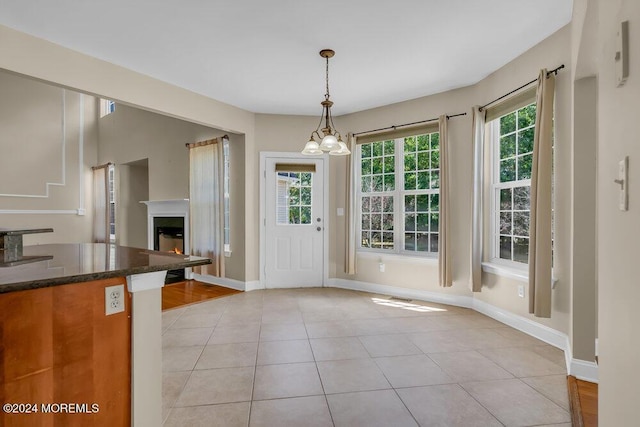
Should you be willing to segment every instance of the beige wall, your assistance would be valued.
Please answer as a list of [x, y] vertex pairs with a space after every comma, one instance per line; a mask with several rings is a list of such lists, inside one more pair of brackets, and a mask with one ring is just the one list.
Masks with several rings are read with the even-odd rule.
[[[90, 242], [92, 233], [91, 170], [97, 159], [96, 98], [5, 72], [0, 72], [0, 136], [0, 219], [0, 227], [24, 228], [45, 227], [54, 228], [54, 233], [31, 235], [24, 238], [27, 244], [55, 242]], [[86, 213], [78, 215], [83, 209]]]
[[[556, 287], [552, 293], [552, 313], [550, 319], [536, 318], [528, 313], [528, 295], [521, 299], [517, 294], [517, 286], [524, 283], [517, 280], [484, 273], [485, 282], [481, 293], [474, 295], [480, 300], [507, 310], [568, 334], [570, 333], [571, 304], [570, 299], [572, 285], [570, 276], [571, 256], [571, 170], [572, 154], [571, 125], [571, 65], [570, 48], [571, 26], [566, 26], [525, 53], [512, 61], [477, 84], [476, 104], [484, 104], [537, 77], [537, 70], [542, 68], [553, 69], [562, 64], [567, 68], [557, 74], [554, 119], [555, 123], [554, 136], [554, 268], [554, 275], [557, 279]], [[485, 185], [485, 218], [489, 217], [490, 193]], [[485, 239], [485, 258], [489, 253], [489, 239]], [[485, 221], [484, 236], [489, 236], [489, 222]]]
[[[119, 228], [117, 233], [119, 241], [124, 244], [137, 243], [133, 246], [141, 246], [142, 234], [131, 230], [142, 228], [146, 230], [146, 215], [135, 215], [140, 210], [138, 205], [134, 207], [134, 212], [128, 212], [131, 205], [143, 200], [164, 200], [189, 198], [189, 154], [185, 144], [210, 139], [224, 135], [225, 132], [205, 126], [181, 120], [117, 103], [115, 112], [99, 119], [98, 124], [99, 148], [99, 163], [114, 162], [119, 173], [119, 186], [121, 193], [117, 200], [123, 203], [117, 223]], [[238, 280], [244, 280], [244, 211], [243, 207], [244, 195], [244, 137], [229, 133], [232, 182], [234, 189], [231, 196], [233, 214], [232, 229], [232, 253], [230, 257], [225, 258], [226, 276]], [[140, 183], [131, 179], [142, 173], [146, 173], [147, 190], [146, 194], [138, 187]], [[146, 161], [147, 168], [144, 172], [126, 164]], [[133, 194], [137, 195], [138, 200], [132, 200]], [[145, 233], [143, 247], [147, 246]]]
[[[581, 50], [594, 39], [597, 63], [598, 97], [598, 197], [597, 225], [598, 259], [597, 273], [598, 277], [599, 397], [599, 424], [605, 426], [628, 426], [637, 424], [637, 406], [640, 401], [640, 372], [637, 365], [640, 358], [640, 341], [638, 331], [640, 323], [640, 288], [639, 284], [640, 270], [640, 193], [637, 188], [640, 181], [640, 145], [638, 138], [640, 131], [640, 43], [640, 2], [633, 0], [588, 1], [587, 17], [591, 13], [598, 17], [598, 25], [589, 27], [577, 44]], [[615, 40], [620, 21], [629, 20], [629, 78], [623, 87], [616, 87], [614, 71]], [[618, 185], [612, 181], [617, 178], [618, 161], [629, 155], [629, 210], [625, 212], [618, 210]]]
[[143, 248], [148, 248], [147, 225], [147, 208], [139, 201], [149, 200], [149, 176], [148, 159], [118, 165], [116, 171], [116, 196], [117, 200], [116, 209], [116, 240], [119, 245]]

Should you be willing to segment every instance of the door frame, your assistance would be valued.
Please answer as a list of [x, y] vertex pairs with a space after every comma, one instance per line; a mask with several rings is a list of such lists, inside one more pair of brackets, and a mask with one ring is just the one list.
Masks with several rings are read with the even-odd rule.
[[312, 157], [304, 155], [298, 152], [282, 152], [260, 151], [260, 215], [259, 219], [260, 225], [260, 270], [259, 274], [260, 280], [260, 288], [266, 289], [266, 180], [266, 163], [268, 158], [273, 158], [289, 160], [293, 161], [298, 160], [322, 160], [321, 165], [323, 172], [323, 192], [322, 196], [323, 204], [323, 229], [322, 233], [323, 241], [323, 264], [322, 287], [326, 287], [328, 282], [329, 262], [329, 228], [330, 224], [329, 217], [329, 175], [328, 171], [329, 157], [327, 154]]

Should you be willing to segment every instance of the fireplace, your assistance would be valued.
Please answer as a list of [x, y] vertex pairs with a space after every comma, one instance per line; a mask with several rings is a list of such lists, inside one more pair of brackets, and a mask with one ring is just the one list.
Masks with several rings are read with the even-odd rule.
[[[189, 250], [189, 199], [173, 200], [144, 201], [148, 208], [148, 248], [159, 251], [167, 252], [184, 253], [188, 254]], [[191, 278], [191, 269], [168, 270], [165, 283], [171, 283], [184, 280], [186, 278]]]

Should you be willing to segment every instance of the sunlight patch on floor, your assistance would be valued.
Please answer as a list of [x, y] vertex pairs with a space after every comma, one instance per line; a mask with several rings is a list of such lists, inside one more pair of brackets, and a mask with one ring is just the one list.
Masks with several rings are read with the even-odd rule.
[[375, 304], [407, 310], [421, 312], [443, 312], [447, 311], [446, 309], [415, 304], [401, 301], [384, 299], [382, 298], [375, 298], [375, 296], [372, 300]]

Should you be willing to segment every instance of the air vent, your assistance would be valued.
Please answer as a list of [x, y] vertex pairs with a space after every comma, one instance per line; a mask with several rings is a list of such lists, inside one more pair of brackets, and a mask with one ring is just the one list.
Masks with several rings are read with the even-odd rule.
[[390, 300], [394, 301], [398, 301], [407, 302], [407, 303], [412, 302], [412, 299], [404, 298], [395, 297], [391, 297]]

